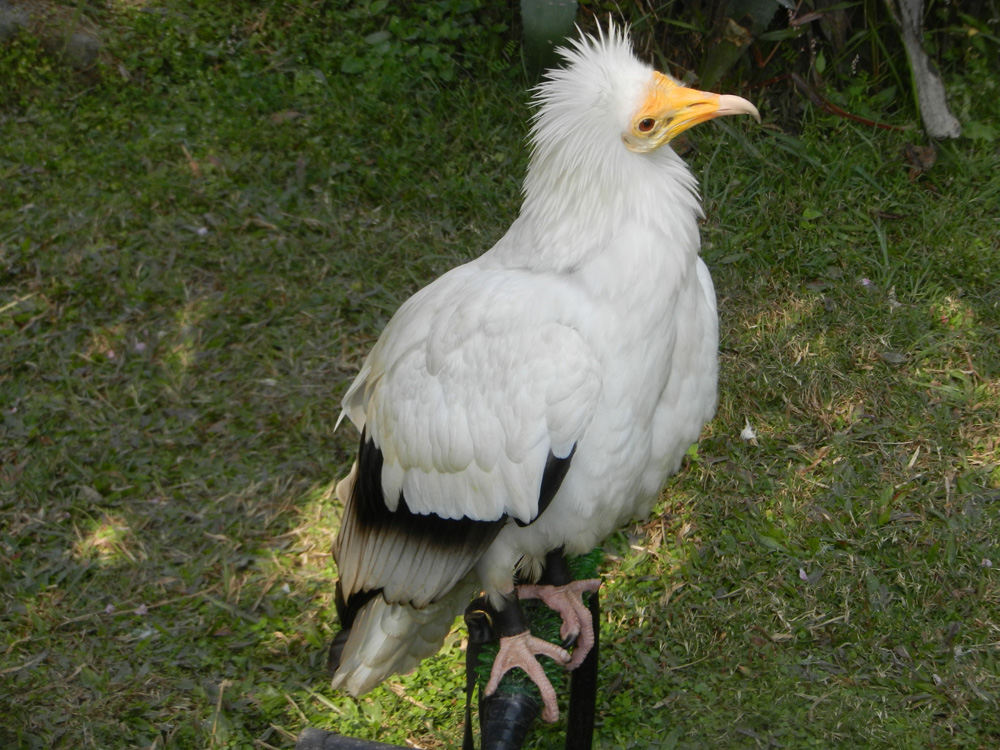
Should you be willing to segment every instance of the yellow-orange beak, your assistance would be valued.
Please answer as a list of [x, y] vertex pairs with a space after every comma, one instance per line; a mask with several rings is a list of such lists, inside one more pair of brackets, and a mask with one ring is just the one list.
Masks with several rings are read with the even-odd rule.
[[631, 150], [638, 152], [651, 151], [667, 143], [685, 130], [708, 120], [725, 115], [748, 114], [760, 123], [760, 116], [755, 106], [741, 97], [700, 91], [682, 86], [661, 73], [654, 73], [648, 94], [633, 118], [630, 130], [622, 136], [626, 146]]

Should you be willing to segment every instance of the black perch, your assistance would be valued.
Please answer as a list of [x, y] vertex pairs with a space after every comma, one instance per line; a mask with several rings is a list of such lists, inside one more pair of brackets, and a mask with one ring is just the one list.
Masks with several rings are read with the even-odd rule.
[[[481, 659], [480, 651], [499, 636], [490, 626], [496, 620], [484, 615], [490, 609], [483, 599], [478, 599], [467, 609], [465, 617], [469, 633], [469, 644], [467, 654], [467, 699], [465, 731], [463, 750], [474, 750], [471, 716], [471, 696], [473, 687], [478, 680], [480, 691], [479, 714], [481, 750], [521, 750], [541, 707], [541, 700], [533, 683], [527, 683], [527, 690], [510, 676], [504, 678], [496, 692], [490, 697], [482, 697], [485, 669], [482, 665], [492, 664], [492, 658]], [[571, 673], [569, 705], [565, 746], [566, 750], [591, 750], [595, 717], [599, 643], [599, 597], [596, 592], [589, 595], [588, 603], [594, 630], [594, 645], [581, 665]], [[528, 601], [525, 614], [540, 614], [551, 618], [553, 614], [541, 606], [535, 607]], [[592, 556], [584, 565], [595, 565], [596, 559]]]
[[[504, 682], [493, 696], [479, 699], [481, 750], [521, 750], [531, 728], [540, 711], [540, 699], [528, 693], [504, 689]], [[594, 646], [582, 664], [571, 673], [565, 750], [591, 750], [595, 715], [599, 643], [599, 597], [596, 592], [589, 595], [589, 607], [594, 627], [595, 639]], [[485, 620], [476, 616], [482, 603], [478, 600], [471, 605], [466, 615], [470, 637], [467, 655], [467, 687], [468, 695], [463, 750], [474, 750], [471, 716], [471, 695], [478, 677], [479, 653], [484, 645], [495, 637]], [[295, 750], [389, 750], [403, 746], [353, 738], [314, 728], [305, 728], [297, 739]]]

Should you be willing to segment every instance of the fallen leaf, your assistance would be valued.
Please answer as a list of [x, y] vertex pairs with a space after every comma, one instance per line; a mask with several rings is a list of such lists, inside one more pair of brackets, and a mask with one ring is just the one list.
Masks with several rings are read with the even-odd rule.
[[292, 121], [300, 117], [301, 113], [294, 110], [288, 110], [274, 113], [270, 117], [271, 121], [276, 124], [280, 124]]
[[932, 146], [917, 146], [913, 144], [907, 144], [904, 148], [904, 157], [910, 168], [909, 173], [909, 177], [910, 181], [914, 181], [917, 177], [931, 169], [934, 165], [936, 161], [936, 149]]

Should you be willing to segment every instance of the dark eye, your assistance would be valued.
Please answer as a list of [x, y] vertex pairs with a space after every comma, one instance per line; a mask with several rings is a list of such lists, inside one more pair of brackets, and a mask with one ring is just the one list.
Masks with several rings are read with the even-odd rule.
[[647, 133], [651, 131], [654, 127], [656, 123], [653, 118], [646, 118], [639, 122], [638, 126], [638, 130], [643, 133]]

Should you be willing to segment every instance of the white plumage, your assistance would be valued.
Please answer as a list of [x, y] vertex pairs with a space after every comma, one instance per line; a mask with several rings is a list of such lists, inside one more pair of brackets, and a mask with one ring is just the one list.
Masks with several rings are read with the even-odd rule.
[[745, 100], [686, 90], [634, 58], [626, 33], [611, 27], [598, 38], [584, 38], [562, 52], [567, 66], [550, 73], [534, 94], [538, 108], [531, 133], [532, 152], [520, 215], [501, 240], [481, 257], [442, 276], [408, 300], [390, 321], [345, 397], [344, 412], [363, 435], [360, 459], [337, 490], [346, 510], [335, 550], [340, 576], [338, 591], [344, 630], [334, 684], [357, 694], [436, 651], [475, 589], [483, 589], [499, 607], [509, 604], [516, 568], [536, 575], [550, 551], [585, 554], [620, 525], [648, 513], [662, 486], [715, 411], [718, 332], [715, 296], [708, 270], [698, 256], [700, 210], [694, 176], [667, 143], [677, 132], [716, 115], [757, 112]]

